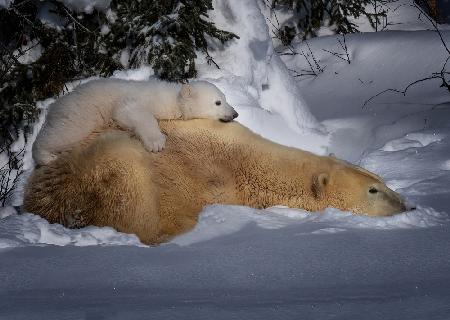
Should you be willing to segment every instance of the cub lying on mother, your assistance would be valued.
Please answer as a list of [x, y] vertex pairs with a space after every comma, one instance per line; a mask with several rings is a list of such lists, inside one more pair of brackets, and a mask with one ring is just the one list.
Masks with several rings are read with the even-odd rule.
[[386, 187], [380, 178], [370, 172], [331, 157], [317, 156], [308, 152], [275, 144], [253, 133], [238, 123], [225, 124], [211, 120], [190, 120], [186, 121], [160, 121], [160, 127], [167, 136], [166, 149], [160, 153], [148, 153], [137, 140], [129, 137], [128, 133], [119, 131], [106, 132], [95, 137], [85, 146], [78, 147], [69, 154], [62, 156], [49, 165], [38, 168], [29, 180], [26, 190], [24, 205], [26, 210], [38, 214], [54, 223], [60, 223], [68, 227], [82, 227], [87, 225], [110, 226], [122, 232], [135, 233], [144, 243], [153, 244], [160, 243], [194, 227], [202, 207], [215, 203], [243, 205], [259, 208], [281, 205], [315, 211], [333, 207], [373, 216], [391, 215], [406, 210], [404, 202], [398, 194]]
[[47, 165], [62, 153], [73, 148], [101, 128], [108, 127], [113, 121], [121, 127], [132, 131], [142, 142], [148, 151], [159, 152], [164, 148], [166, 138], [160, 131], [157, 120], [185, 119], [203, 118], [219, 120], [227, 122], [237, 117], [237, 113], [226, 101], [224, 94], [214, 85], [205, 81], [194, 81], [189, 84], [183, 84], [171, 83], [154, 79], [147, 81], [132, 81], [116, 79], [99, 79], [81, 85], [70, 93], [56, 100], [49, 108], [46, 120], [33, 145], [33, 158], [38, 165]]

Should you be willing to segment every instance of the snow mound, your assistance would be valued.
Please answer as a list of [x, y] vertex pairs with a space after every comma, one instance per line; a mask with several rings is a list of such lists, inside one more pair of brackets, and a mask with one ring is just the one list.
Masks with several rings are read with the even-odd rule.
[[[447, 102], [441, 91], [439, 80], [426, 81], [410, 88], [407, 93], [406, 97], [399, 93], [387, 92], [373, 99], [364, 106], [364, 102], [388, 88], [401, 90], [414, 81], [430, 76], [434, 72], [440, 71], [447, 57], [447, 53], [441, 42], [438, 34], [434, 31], [391, 31], [383, 32], [350, 34], [346, 36], [346, 43], [351, 64], [324, 50], [341, 54], [345, 51], [340, 47], [339, 40], [343, 41], [342, 36], [331, 36], [316, 38], [301, 43], [293, 44], [295, 52], [307, 54], [310, 61], [314, 58], [324, 70], [316, 76], [297, 77], [303, 98], [319, 120], [359, 115], [382, 115], [392, 121], [393, 114], [406, 113], [423, 108], [424, 105], [436, 104]], [[298, 71], [311, 69], [304, 55], [298, 54], [281, 56], [289, 69]], [[447, 44], [450, 39], [450, 33], [444, 31], [442, 35]], [[421, 43], [420, 51], [417, 48], [417, 43]]]
[[199, 222], [193, 230], [172, 240], [171, 243], [183, 246], [216, 238], [230, 235], [239, 231], [249, 224], [254, 224], [263, 229], [279, 229], [288, 227], [297, 229], [299, 235], [324, 234], [342, 232], [355, 229], [363, 229], [386, 230], [432, 227], [442, 225], [450, 221], [447, 214], [438, 212], [431, 208], [420, 206], [415, 210], [388, 217], [372, 217], [355, 215], [350, 212], [344, 212], [330, 207], [322, 212], [311, 213], [307, 211], [282, 207], [274, 207], [261, 210], [240, 206], [218, 205], [213, 205], [205, 208], [199, 218]]
[[106, 245], [130, 245], [143, 246], [138, 238], [134, 235], [120, 233], [109, 227], [88, 227], [81, 229], [68, 229], [59, 224], [51, 224], [46, 220], [36, 215], [27, 213], [18, 215], [13, 213], [12, 207], [7, 207], [0, 210], [0, 217], [4, 217], [0, 221], [0, 248], [17, 247], [31, 245], [49, 245], [64, 246], [68, 245], [79, 246]]
[[[183, 246], [240, 233], [247, 225], [252, 224], [262, 229], [270, 229], [295, 228], [297, 235], [311, 235], [337, 233], [357, 229], [390, 230], [399, 229], [432, 227], [447, 224], [450, 220], [446, 213], [441, 213], [427, 207], [420, 207], [416, 210], [389, 217], [375, 217], [361, 216], [331, 208], [318, 212], [313, 213], [302, 210], [283, 207], [273, 207], [261, 210], [242, 206], [220, 205], [212, 205], [205, 208], [199, 218], [199, 222], [193, 230], [173, 239], [170, 243]], [[0, 248], [9, 248], [33, 245], [80, 246], [107, 245], [123, 245], [144, 246], [135, 235], [121, 233], [109, 227], [95, 227], [91, 226], [80, 229], [68, 229], [59, 224], [52, 224], [37, 215], [27, 213], [23, 214], [16, 214], [12, 206], [0, 209]]]
[[[225, 94], [230, 102], [240, 114], [249, 109], [257, 108], [266, 111], [272, 115], [280, 116], [299, 141], [305, 141], [303, 135], [313, 133], [324, 138], [326, 134], [322, 125], [318, 123], [308, 108], [303, 98], [295, 79], [291, 76], [286, 66], [274, 50], [270, 32], [258, 1], [236, 1], [214, 0], [213, 4], [215, 9], [208, 14], [218, 27], [233, 32], [241, 38], [224, 45], [210, 41], [210, 55], [221, 69], [213, 68], [200, 54], [196, 62], [198, 69], [198, 77], [210, 81], [219, 87]], [[320, 152], [328, 140], [319, 138], [317, 142], [318, 148], [313, 147], [312, 144], [306, 144], [305, 148], [314, 148], [310, 151]], [[269, 124], [266, 128], [270, 131], [273, 127]], [[241, 121], [240, 117], [236, 120]]]
[[441, 134], [431, 133], [425, 133], [419, 132], [421, 133], [410, 133], [406, 135], [402, 138], [390, 141], [384, 145], [381, 149], [383, 151], [397, 151], [404, 150], [408, 148], [417, 148], [424, 147], [432, 143], [441, 141], [445, 136]]
[[450, 192], [449, 184], [450, 180], [447, 169], [449, 164], [450, 154], [448, 146], [449, 140], [447, 137], [450, 133], [450, 129], [446, 128], [441, 128], [439, 134], [432, 134], [426, 131], [419, 133], [413, 133], [399, 139], [394, 139], [386, 143], [382, 149], [374, 151], [366, 155], [361, 161], [361, 165], [369, 170], [376, 172], [384, 178], [389, 186], [395, 189], [402, 189], [402, 193], [407, 195], [412, 194], [418, 195], [419, 189], [421, 194], [429, 194]]

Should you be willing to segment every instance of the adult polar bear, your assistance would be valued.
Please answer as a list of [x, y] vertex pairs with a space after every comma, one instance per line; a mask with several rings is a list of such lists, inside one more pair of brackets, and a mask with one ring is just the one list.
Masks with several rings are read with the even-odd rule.
[[406, 210], [403, 200], [393, 191], [387, 188], [380, 178], [365, 170], [333, 158], [317, 156], [308, 152], [279, 145], [262, 138], [236, 122], [226, 124], [210, 120], [191, 120], [187, 121], [161, 121], [160, 126], [168, 138], [165, 150], [159, 153], [149, 153], [125, 132], [115, 131], [100, 134], [88, 143], [59, 158], [48, 166], [39, 167], [31, 177], [26, 188], [24, 203], [25, 210], [36, 213], [54, 223], [60, 223], [69, 227], [80, 227], [88, 225], [111, 226], [122, 232], [135, 233], [144, 243], [151, 244], [159, 243], [194, 227], [201, 209], [206, 205], [216, 203], [243, 205], [259, 208], [281, 205], [313, 211], [334, 207], [372, 216], [389, 215]]
[[184, 119], [205, 118], [230, 121], [239, 116], [236, 112], [226, 101], [224, 94], [214, 85], [205, 81], [196, 81], [184, 85], [166, 82], [155, 79], [150, 81], [130, 81], [115, 79], [103, 79], [89, 82], [80, 86], [51, 105], [46, 120], [33, 145], [33, 158], [38, 165], [47, 164], [56, 159], [59, 153], [69, 149], [86, 138], [94, 131], [109, 125], [112, 119], [120, 126], [132, 131], [139, 137], [148, 151], [158, 152], [162, 150], [166, 139], [159, 129], [157, 120], [172, 119]]

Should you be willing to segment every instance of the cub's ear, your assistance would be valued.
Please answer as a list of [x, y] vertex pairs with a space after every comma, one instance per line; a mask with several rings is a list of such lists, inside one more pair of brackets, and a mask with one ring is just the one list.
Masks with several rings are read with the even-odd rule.
[[192, 93], [192, 89], [190, 85], [188, 84], [183, 84], [181, 88], [180, 93], [181, 97], [185, 98], [189, 98], [190, 97]]
[[325, 191], [329, 183], [329, 176], [328, 174], [323, 172], [323, 173], [318, 174], [313, 176], [312, 187], [311, 186], [312, 190], [314, 196], [319, 199], [323, 197]]

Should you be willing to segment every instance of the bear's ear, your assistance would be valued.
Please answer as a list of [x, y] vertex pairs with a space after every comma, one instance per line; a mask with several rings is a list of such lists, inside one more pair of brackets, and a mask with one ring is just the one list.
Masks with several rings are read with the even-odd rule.
[[192, 93], [191, 86], [188, 84], [183, 84], [180, 91], [180, 94], [182, 98], [188, 98], [190, 97]]
[[321, 173], [313, 176], [312, 187], [313, 196], [320, 200], [323, 196], [325, 191], [329, 183], [329, 177], [328, 173], [323, 172]]

